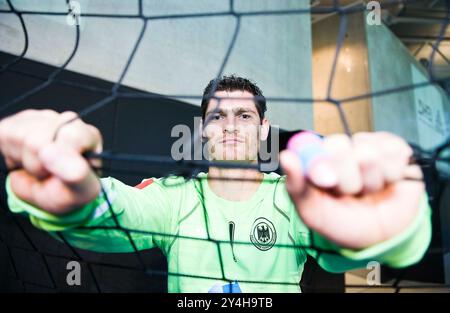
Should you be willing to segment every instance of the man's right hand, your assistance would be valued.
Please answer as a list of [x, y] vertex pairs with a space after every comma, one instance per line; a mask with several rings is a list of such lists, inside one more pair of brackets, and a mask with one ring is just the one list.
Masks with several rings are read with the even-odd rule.
[[7, 167], [11, 170], [10, 179], [12, 191], [21, 199], [50, 213], [58, 215], [66, 214], [88, 203], [97, 197], [100, 191], [100, 183], [87, 160], [82, 155], [86, 151], [102, 152], [102, 138], [98, 129], [85, 123], [80, 119], [72, 120], [78, 115], [73, 112], [60, 113], [49, 110], [26, 110], [1, 120], [0, 125], [0, 150], [4, 157]]

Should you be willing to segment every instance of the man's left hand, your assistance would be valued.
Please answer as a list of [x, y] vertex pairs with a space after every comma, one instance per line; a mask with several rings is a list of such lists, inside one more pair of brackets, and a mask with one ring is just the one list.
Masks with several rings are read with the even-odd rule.
[[283, 151], [280, 156], [282, 167], [287, 176], [286, 187], [303, 222], [310, 228], [340, 246], [353, 249], [362, 249], [389, 239], [405, 230], [417, 216], [420, 198], [424, 196], [424, 185], [420, 168], [410, 164], [413, 149], [401, 138], [388, 132], [378, 132], [374, 133], [358, 133], [350, 138], [342, 134], [325, 137], [323, 144], [327, 156], [318, 160], [306, 174], [296, 153], [289, 150]]

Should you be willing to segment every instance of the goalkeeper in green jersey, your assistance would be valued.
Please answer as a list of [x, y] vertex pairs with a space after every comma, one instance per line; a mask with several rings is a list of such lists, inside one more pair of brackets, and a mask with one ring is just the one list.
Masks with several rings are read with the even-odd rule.
[[[103, 252], [132, 252], [133, 248], [125, 232], [116, 228], [116, 222], [129, 231], [138, 250], [160, 247], [168, 260], [168, 292], [300, 292], [299, 283], [307, 255], [314, 257], [320, 266], [333, 273], [366, 266], [368, 262], [375, 261], [394, 267], [404, 267], [418, 262], [425, 253], [431, 238], [430, 211], [419, 166], [408, 163], [413, 152], [404, 140], [390, 133], [358, 133], [350, 138], [344, 135], [326, 136], [320, 145], [325, 153], [311, 161], [301, 163], [298, 153], [289, 149], [280, 153], [281, 167], [285, 176], [249, 168], [210, 167], [208, 173], [200, 173], [197, 179], [186, 180], [181, 177], [152, 178], [135, 187], [128, 186], [113, 178], [98, 179], [83, 155], [87, 151], [102, 152], [102, 138], [98, 129], [78, 119], [66, 124], [77, 115], [72, 112], [59, 113], [48, 110], [26, 110], [2, 120], [0, 124], [0, 148], [11, 171], [7, 178], [8, 205], [11, 211], [27, 215], [35, 226], [54, 234], [59, 231], [69, 243], [79, 248]], [[215, 161], [238, 161], [257, 165], [260, 142], [268, 137], [269, 121], [265, 118], [266, 102], [259, 88], [249, 80], [230, 75], [212, 82], [206, 87], [201, 107], [203, 119], [201, 133], [209, 152], [208, 158]]]

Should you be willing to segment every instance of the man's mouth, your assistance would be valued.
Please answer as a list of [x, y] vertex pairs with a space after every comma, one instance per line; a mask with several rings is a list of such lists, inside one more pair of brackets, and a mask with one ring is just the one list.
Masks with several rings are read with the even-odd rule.
[[228, 139], [224, 139], [220, 141], [220, 143], [225, 144], [234, 144], [243, 143], [243, 141], [239, 139], [235, 138], [226, 138]]

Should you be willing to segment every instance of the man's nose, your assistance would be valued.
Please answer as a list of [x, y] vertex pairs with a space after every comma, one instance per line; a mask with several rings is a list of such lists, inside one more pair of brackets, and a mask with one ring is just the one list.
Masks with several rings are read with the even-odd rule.
[[236, 132], [237, 128], [236, 129], [235, 119], [233, 118], [228, 118], [226, 121], [225, 127], [224, 128], [224, 132], [232, 133]]

